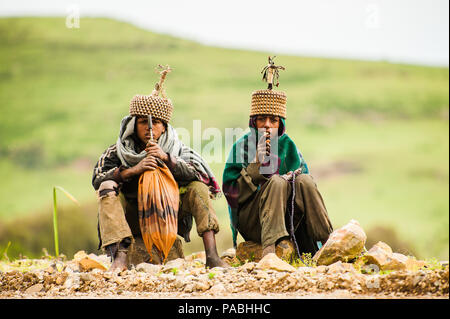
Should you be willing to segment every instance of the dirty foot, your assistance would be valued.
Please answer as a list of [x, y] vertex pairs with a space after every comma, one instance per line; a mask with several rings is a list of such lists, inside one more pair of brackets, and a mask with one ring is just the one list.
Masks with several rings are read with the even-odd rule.
[[280, 258], [286, 260], [291, 260], [296, 254], [294, 245], [290, 240], [284, 239], [277, 244], [275, 250], [276, 255]]
[[115, 258], [108, 271], [113, 271], [113, 272], [117, 271], [121, 272], [122, 271], [127, 270], [127, 253], [122, 251], [118, 251]]
[[217, 256], [218, 257], [207, 257], [206, 260], [206, 267], [209, 268], [220, 267], [224, 268], [228, 268], [231, 266], [229, 265]]
[[267, 246], [263, 249], [262, 253], [262, 257], [263, 257], [270, 253], [275, 253], [275, 246], [274, 244], [272, 245]]

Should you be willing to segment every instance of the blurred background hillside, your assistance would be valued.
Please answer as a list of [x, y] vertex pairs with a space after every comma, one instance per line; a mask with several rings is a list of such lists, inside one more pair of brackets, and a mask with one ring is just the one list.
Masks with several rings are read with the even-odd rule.
[[[174, 105], [172, 126], [193, 131], [193, 120], [201, 120], [202, 129], [217, 128], [223, 133], [226, 128], [247, 128], [251, 91], [264, 88], [259, 72], [273, 52], [213, 47], [193, 41], [156, 33], [114, 19], [82, 17], [80, 29], [66, 28], [66, 17], [3, 17], [0, 21], [0, 254], [10, 242], [8, 257], [42, 256], [42, 247], [54, 254], [52, 220], [52, 187], [61, 185], [80, 201], [81, 206], [76, 206], [61, 194], [58, 198], [60, 210], [60, 251], [70, 257], [79, 250], [97, 253], [97, 201], [91, 182], [92, 170], [100, 154], [116, 140], [121, 118], [127, 114], [130, 99], [136, 94], [149, 94], [158, 77], [154, 71], [156, 64], [168, 64], [174, 69], [167, 79], [166, 90]], [[322, 194], [335, 229], [354, 219], [358, 220], [368, 234], [368, 246], [380, 240], [385, 241], [397, 251], [419, 257], [449, 260], [449, 142], [448, 138], [449, 84], [448, 66], [424, 66], [384, 61], [370, 61], [277, 54], [276, 63], [287, 68], [280, 73], [280, 87], [288, 96], [287, 128], [306, 160]], [[232, 246], [226, 201], [223, 197], [213, 203], [222, 224], [218, 240], [219, 253]], [[191, 234], [192, 242], [185, 245], [185, 254], [204, 249], [194, 229]], [[210, 164], [221, 185], [224, 162], [229, 151], [223, 146], [223, 162]]]

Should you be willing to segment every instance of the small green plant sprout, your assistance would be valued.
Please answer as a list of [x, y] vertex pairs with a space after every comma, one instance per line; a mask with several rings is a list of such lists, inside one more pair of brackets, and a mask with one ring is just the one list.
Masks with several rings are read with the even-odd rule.
[[435, 257], [431, 257], [433, 258], [425, 259], [425, 265], [420, 269], [437, 270], [441, 270], [445, 268]]
[[295, 258], [298, 256], [296, 255], [293, 259], [292, 257], [292, 262], [289, 263], [296, 268], [301, 267], [316, 267], [316, 263], [313, 260], [311, 253], [303, 253], [302, 255], [303, 263], [302, 260], [299, 258]]
[[9, 241], [6, 247], [3, 252], [0, 256], [0, 260], [1, 260], [5, 259], [8, 263], [10, 261], [8, 256], [7, 253], [9, 248], [11, 244], [11, 241]]
[[63, 188], [59, 186], [54, 186], [53, 189], [53, 217], [54, 237], [55, 251], [55, 255], [58, 259], [59, 255], [59, 243], [58, 224], [58, 220], [57, 201], [56, 190], [58, 189], [61, 191], [70, 199], [75, 203], [80, 206], [78, 202], [73, 195], [72, 195], [67, 191]]
[[171, 269], [171, 272], [174, 274], [172, 275], [177, 275], [178, 271], [179, 271], [177, 267], [175, 267]]
[[208, 275], [209, 279], [213, 279], [216, 274], [214, 272], [210, 272]]
[[237, 261], [233, 261], [231, 264], [232, 267], [237, 268], [235, 267], [240, 267], [242, 264], [237, 258]]

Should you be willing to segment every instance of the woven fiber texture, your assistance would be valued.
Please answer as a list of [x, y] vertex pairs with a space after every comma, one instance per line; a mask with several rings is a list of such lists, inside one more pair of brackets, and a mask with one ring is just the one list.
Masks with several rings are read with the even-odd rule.
[[266, 89], [268, 90], [259, 90], [252, 93], [252, 98], [250, 116], [257, 115], [267, 114], [268, 115], [275, 115], [286, 119], [286, 104], [287, 98], [285, 93], [281, 91], [275, 91]]
[[154, 118], [160, 119], [168, 124], [170, 120], [173, 112], [173, 106], [170, 99], [163, 98], [158, 96], [135, 95], [132, 99], [130, 103], [130, 115], [142, 115], [146, 116], [150, 115]]

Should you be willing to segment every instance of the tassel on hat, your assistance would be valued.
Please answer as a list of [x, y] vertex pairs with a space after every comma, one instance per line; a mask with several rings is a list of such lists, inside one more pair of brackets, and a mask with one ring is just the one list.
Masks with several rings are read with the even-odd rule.
[[167, 74], [173, 70], [168, 66], [164, 67], [158, 64], [157, 71], [160, 75], [159, 82], [155, 84], [155, 87], [150, 95], [135, 95], [132, 99], [130, 103], [130, 115], [135, 116], [139, 115], [142, 116], [146, 116], [150, 115], [154, 118], [160, 119], [166, 123], [170, 121], [173, 111], [173, 106], [171, 100], [167, 98], [164, 86], [164, 84]]
[[274, 57], [268, 56], [268, 65], [265, 66], [261, 72], [263, 76], [262, 80], [268, 82], [268, 88], [265, 90], [260, 90], [252, 92], [252, 102], [250, 116], [257, 115], [275, 115], [286, 119], [286, 104], [287, 98], [285, 92], [273, 90], [274, 80], [276, 80], [275, 86], [278, 87], [279, 83], [278, 81], [279, 77], [279, 70], [285, 70], [284, 66], [276, 66], [274, 63]]

